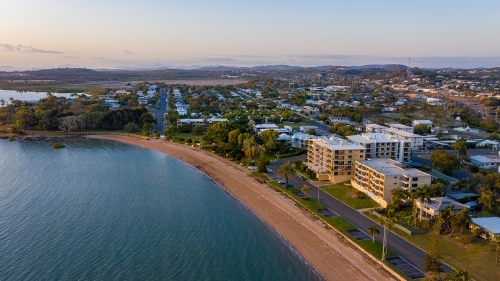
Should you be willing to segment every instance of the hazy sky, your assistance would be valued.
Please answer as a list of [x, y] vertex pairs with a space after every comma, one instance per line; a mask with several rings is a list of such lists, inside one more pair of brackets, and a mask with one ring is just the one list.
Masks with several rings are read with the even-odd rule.
[[72, 66], [99, 68], [208, 65], [235, 65], [242, 66], [268, 64], [311, 65], [356, 65], [380, 63], [396, 63], [407, 64], [408, 57], [412, 57], [412, 66], [429, 67], [484, 67], [500, 66], [500, 1], [496, 0], [314, 0], [156, 0], [80, 0], [0, 0], [0, 69], [6, 70], [8, 66], [26, 68]]

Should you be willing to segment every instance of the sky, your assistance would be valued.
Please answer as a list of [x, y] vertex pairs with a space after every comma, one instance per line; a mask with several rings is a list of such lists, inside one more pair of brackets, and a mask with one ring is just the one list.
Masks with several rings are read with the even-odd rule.
[[496, 0], [258, 0], [135, 0], [0, 0], [0, 70], [7, 70], [63, 67], [114, 68], [139, 68], [213, 66], [244, 66], [284, 64], [303, 66], [388, 64], [395, 63], [407, 65], [411, 56], [411, 66], [432, 68], [451, 67], [471, 68], [500, 66], [500, 1]]

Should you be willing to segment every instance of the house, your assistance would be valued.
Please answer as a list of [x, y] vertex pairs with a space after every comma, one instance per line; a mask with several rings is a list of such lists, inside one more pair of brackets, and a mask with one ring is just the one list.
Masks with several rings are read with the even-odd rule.
[[310, 129], [318, 130], [317, 129], [319, 128], [316, 126], [300, 126], [299, 129], [300, 132], [304, 133], [308, 131]]
[[415, 200], [417, 209], [422, 211], [423, 217], [432, 219], [448, 206], [453, 206], [453, 212], [456, 213], [463, 209], [469, 209], [468, 205], [460, 203], [450, 198], [446, 197], [434, 197], [436, 198], [431, 198], [430, 203], [425, 199], [423, 204], [420, 199]]
[[254, 132], [257, 133], [261, 131], [261, 130], [270, 129], [278, 129], [279, 127], [275, 124], [254, 124]]
[[497, 236], [500, 236], [500, 218], [498, 217], [483, 217], [481, 218], [472, 218], [471, 228], [478, 228], [482, 231], [481, 237], [485, 238], [486, 239], [490, 239]]
[[499, 167], [500, 163], [500, 156], [492, 155], [473, 155], [475, 156], [470, 156], [470, 163], [479, 166], [480, 168], [487, 169], [495, 169]]
[[349, 123], [350, 121], [351, 120], [347, 117], [329, 117], [329, 120], [330, 124], [339, 123]]
[[396, 161], [389, 159], [371, 159], [373, 160], [356, 161], [355, 166], [355, 175], [351, 182], [352, 186], [361, 191], [366, 193], [370, 197], [380, 204], [381, 206], [386, 207], [391, 201], [391, 191], [397, 188], [402, 188], [411, 192], [418, 188], [431, 183], [431, 175], [425, 173], [413, 168], [402, 168], [402, 164]]
[[484, 140], [477, 143], [478, 148], [479, 147], [486, 147], [495, 148], [495, 149], [499, 148], [500, 144], [499, 142], [490, 140]]
[[415, 127], [417, 125], [425, 125], [429, 128], [432, 128], [433, 126], [433, 125], [432, 121], [428, 120], [413, 120], [412, 122], [412, 126]]

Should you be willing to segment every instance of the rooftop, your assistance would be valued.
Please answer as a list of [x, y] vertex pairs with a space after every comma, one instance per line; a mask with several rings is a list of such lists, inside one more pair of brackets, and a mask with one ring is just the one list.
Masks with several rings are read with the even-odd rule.
[[500, 218], [496, 217], [485, 217], [481, 218], [473, 218], [471, 219], [473, 223], [495, 234], [500, 234]]
[[404, 175], [409, 177], [428, 176], [430, 175], [413, 168], [407, 168], [405, 169], [401, 167], [401, 163], [394, 160], [388, 159], [378, 158], [376, 159], [357, 161], [359, 163], [371, 169], [383, 174], [387, 176], [399, 176]]

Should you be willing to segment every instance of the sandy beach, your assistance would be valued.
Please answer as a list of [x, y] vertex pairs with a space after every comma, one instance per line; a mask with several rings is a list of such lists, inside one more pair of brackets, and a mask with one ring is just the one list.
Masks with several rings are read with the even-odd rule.
[[310, 265], [316, 269], [326, 280], [394, 280], [385, 271], [381, 270], [371, 261], [341, 240], [333, 230], [326, 229], [319, 220], [314, 220], [311, 215], [297, 208], [293, 201], [277, 193], [266, 185], [259, 183], [249, 175], [249, 171], [238, 165], [221, 157], [215, 156], [201, 149], [159, 140], [150, 140], [114, 135], [89, 136], [89, 137], [117, 141], [159, 151], [176, 158], [196, 168], [211, 178], [227, 190], [263, 220], [294, 247]]

